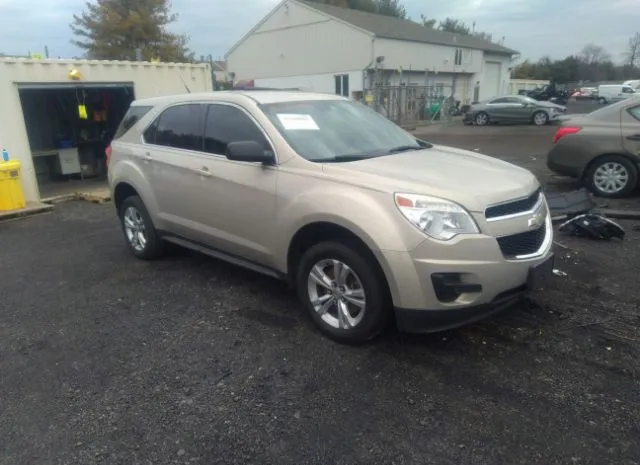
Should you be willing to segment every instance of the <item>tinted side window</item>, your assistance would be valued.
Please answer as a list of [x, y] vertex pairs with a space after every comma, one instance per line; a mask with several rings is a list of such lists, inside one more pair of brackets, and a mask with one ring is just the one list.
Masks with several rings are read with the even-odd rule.
[[508, 103], [508, 99], [506, 98], [498, 98], [489, 102], [491, 104], [499, 104]]
[[128, 110], [116, 131], [113, 138], [114, 140], [119, 138], [123, 136], [130, 129], [143, 117], [153, 108], [150, 106], [131, 106]]
[[205, 128], [205, 137], [204, 146], [206, 152], [223, 155], [226, 153], [227, 144], [232, 142], [253, 140], [261, 144], [265, 150], [272, 150], [265, 136], [251, 118], [241, 110], [235, 107], [226, 105], [213, 104], [208, 106], [207, 118]]
[[640, 121], [640, 106], [638, 106], [628, 109], [628, 112], [636, 119]]
[[200, 104], [185, 104], [171, 107], [164, 111], [160, 116], [157, 122], [157, 128], [155, 131], [155, 144], [164, 146], [173, 147], [191, 150], [202, 150], [202, 121], [204, 106]]
[[634, 90], [630, 87], [623, 87], [622, 90], [623, 93], [634, 93]]

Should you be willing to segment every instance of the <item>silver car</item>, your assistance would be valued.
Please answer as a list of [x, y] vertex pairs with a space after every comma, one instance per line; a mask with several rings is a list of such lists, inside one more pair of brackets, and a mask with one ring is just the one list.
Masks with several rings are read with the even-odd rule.
[[483, 102], [473, 104], [467, 112], [464, 119], [465, 124], [474, 124], [478, 126], [483, 126], [493, 123], [499, 123], [503, 122], [512, 123], [532, 123], [539, 126], [545, 125], [551, 121], [557, 120], [568, 109], [564, 106], [545, 101], [537, 101], [529, 97], [520, 95], [512, 95], [493, 98]]

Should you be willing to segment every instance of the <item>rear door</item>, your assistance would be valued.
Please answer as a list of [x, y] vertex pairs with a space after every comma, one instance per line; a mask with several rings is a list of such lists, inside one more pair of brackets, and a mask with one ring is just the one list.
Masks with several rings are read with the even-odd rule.
[[165, 109], [145, 131], [143, 135], [145, 146], [144, 160], [155, 195], [158, 209], [158, 215], [169, 232], [191, 238], [197, 228], [191, 220], [197, 207], [194, 203], [194, 184], [198, 182], [201, 176], [199, 171], [202, 166], [200, 158], [203, 144], [204, 105], [199, 103], [177, 104]]
[[509, 114], [508, 113], [508, 99], [504, 97], [498, 98], [492, 100], [486, 104], [487, 111], [491, 119], [495, 121], [502, 121], [508, 118]]
[[628, 153], [637, 157], [636, 161], [640, 163], [640, 98], [637, 103], [630, 108], [622, 109], [621, 117], [622, 143]]

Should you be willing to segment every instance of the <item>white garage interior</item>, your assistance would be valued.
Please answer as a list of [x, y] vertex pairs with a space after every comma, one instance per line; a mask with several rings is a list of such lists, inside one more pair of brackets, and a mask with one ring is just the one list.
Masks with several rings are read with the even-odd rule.
[[0, 58], [0, 101], [3, 107], [0, 113], [0, 148], [8, 150], [10, 157], [21, 162], [21, 182], [27, 202], [38, 202], [97, 188], [106, 189], [105, 151], [130, 103], [135, 99], [189, 92], [208, 92], [214, 90], [210, 64], [163, 63], [84, 60], [41, 60], [14, 58]]

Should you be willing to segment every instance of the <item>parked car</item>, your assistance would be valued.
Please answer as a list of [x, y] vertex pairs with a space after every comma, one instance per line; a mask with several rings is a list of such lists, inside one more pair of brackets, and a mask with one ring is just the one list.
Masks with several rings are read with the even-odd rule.
[[561, 105], [566, 105], [569, 97], [568, 91], [561, 90], [554, 84], [552, 83], [530, 90], [526, 95], [538, 101], [547, 101]]
[[558, 119], [567, 110], [565, 106], [559, 105], [549, 102], [535, 100], [527, 96], [517, 95], [511, 95], [494, 98], [480, 103], [472, 104], [464, 119], [465, 124], [474, 124], [479, 126], [483, 126], [493, 123], [531, 123], [541, 126]]
[[638, 168], [640, 161], [640, 97], [637, 96], [599, 109], [586, 115], [576, 115], [563, 122], [554, 137], [554, 145], [548, 154], [547, 165], [554, 172], [582, 180], [591, 191], [602, 197], [625, 197], [632, 193], [638, 183]]
[[127, 243], [134, 256], [146, 260], [160, 257], [168, 241], [288, 282], [294, 287], [311, 318], [326, 335], [343, 342], [364, 342], [382, 331], [393, 311], [399, 329], [414, 332], [443, 330], [478, 320], [512, 305], [553, 268], [552, 229], [548, 207], [538, 181], [529, 171], [490, 157], [421, 141], [362, 104], [338, 96], [298, 92], [230, 91], [154, 98], [134, 102], [117, 136], [108, 149], [110, 187]]
[[602, 85], [598, 86], [598, 101], [603, 104], [605, 104], [620, 101], [635, 95], [636, 93], [632, 87], [628, 85], [617, 84], [615, 85]]

